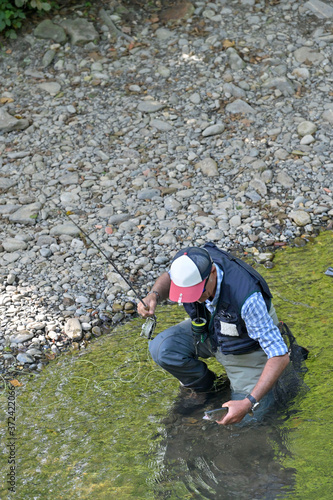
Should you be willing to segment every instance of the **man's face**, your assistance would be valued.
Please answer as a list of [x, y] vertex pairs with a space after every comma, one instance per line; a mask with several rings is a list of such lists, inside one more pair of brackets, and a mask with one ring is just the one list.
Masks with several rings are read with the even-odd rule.
[[205, 302], [208, 298], [213, 297], [214, 297], [216, 291], [216, 287], [217, 279], [216, 280], [217, 275], [215, 266], [213, 266], [210, 274], [206, 282], [205, 286], [204, 291], [200, 297], [197, 302], [201, 303]]

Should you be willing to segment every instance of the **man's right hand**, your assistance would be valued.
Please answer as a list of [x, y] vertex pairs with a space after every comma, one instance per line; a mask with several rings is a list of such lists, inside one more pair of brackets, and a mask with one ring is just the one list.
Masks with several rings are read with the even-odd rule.
[[161, 301], [165, 300], [168, 296], [171, 282], [168, 272], [164, 272], [156, 281], [151, 290], [159, 293], [149, 293], [143, 300], [144, 304], [146, 304], [146, 309], [140, 300], [139, 304], [138, 302], [137, 310], [139, 314], [145, 318], [150, 317], [154, 315], [158, 300]]
[[146, 309], [143, 305], [141, 301], [139, 302], [137, 306], [137, 310], [140, 315], [145, 318], [153, 316], [155, 314], [155, 310], [157, 305], [157, 298], [156, 294], [152, 293], [153, 294], [148, 294], [144, 299], [143, 297], [143, 301], [146, 305]]

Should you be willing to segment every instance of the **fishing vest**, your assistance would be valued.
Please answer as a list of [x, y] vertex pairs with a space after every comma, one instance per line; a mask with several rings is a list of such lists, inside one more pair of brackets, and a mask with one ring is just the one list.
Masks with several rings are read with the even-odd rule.
[[213, 351], [220, 349], [223, 354], [242, 354], [251, 352], [260, 348], [259, 342], [249, 337], [244, 320], [241, 317], [241, 309], [245, 302], [253, 293], [260, 292], [264, 299], [268, 312], [270, 308], [272, 295], [266, 282], [262, 276], [248, 264], [226, 252], [217, 248], [213, 243], [209, 242], [203, 246], [210, 255], [214, 263], [218, 265], [223, 271], [223, 278], [219, 298], [215, 312], [211, 315], [204, 304], [194, 303], [184, 303], [184, 307], [192, 320], [197, 317], [204, 317], [207, 321], [208, 326], [208, 331]]

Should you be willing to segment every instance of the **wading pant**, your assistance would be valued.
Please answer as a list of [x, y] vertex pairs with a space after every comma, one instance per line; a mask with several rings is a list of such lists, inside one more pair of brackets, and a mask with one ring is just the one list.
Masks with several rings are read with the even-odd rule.
[[[205, 362], [198, 358], [215, 357], [224, 367], [230, 382], [232, 398], [236, 400], [243, 399], [255, 386], [268, 359], [262, 348], [248, 354], [234, 355], [230, 354], [225, 355], [218, 351], [214, 353], [211, 348], [209, 338], [204, 343], [199, 342], [195, 347], [190, 318], [158, 334], [149, 344], [149, 349], [153, 359], [156, 363], [179, 380], [183, 386], [198, 391], [208, 391], [212, 386], [215, 379], [215, 374], [209, 370]], [[274, 400], [272, 391], [261, 400], [260, 406], [255, 413], [264, 411], [266, 405], [271, 406]], [[273, 305], [269, 312], [275, 324], [279, 324]]]

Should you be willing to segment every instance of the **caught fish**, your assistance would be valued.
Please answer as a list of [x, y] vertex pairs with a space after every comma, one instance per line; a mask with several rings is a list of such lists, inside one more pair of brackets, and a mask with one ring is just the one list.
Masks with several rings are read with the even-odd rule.
[[328, 276], [329, 276], [333, 277], [333, 267], [329, 267], [325, 272], [324, 274]]
[[142, 326], [141, 332], [140, 336], [146, 337], [149, 341], [151, 339], [154, 333], [156, 325], [157, 320], [155, 315], [151, 317], [148, 317], [145, 322]]
[[221, 408], [205, 411], [203, 418], [205, 420], [216, 421], [214, 422], [219, 421], [225, 416], [228, 411], [228, 407], [221, 407]]

